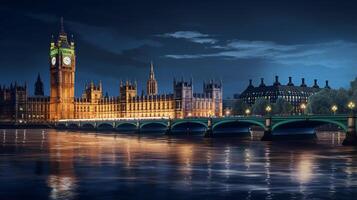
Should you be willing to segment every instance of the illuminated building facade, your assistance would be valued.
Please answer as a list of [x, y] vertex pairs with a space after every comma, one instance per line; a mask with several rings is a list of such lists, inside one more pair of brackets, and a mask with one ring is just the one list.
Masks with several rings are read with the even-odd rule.
[[146, 94], [137, 95], [137, 84], [130, 81], [121, 82], [119, 88], [119, 96], [115, 97], [111, 97], [103, 94], [102, 83], [95, 84], [93, 81], [85, 86], [85, 90], [80, 98], [75, 98], [75, 81], [76, 61], [75, 44], [72, 36], [70, 41], [63, 27], [63, 21], [61, 21], [61, 30], [57, 40], [51, 39], [49, 60], [50, 66], [50, 96], [44, 96], [43, 84], [39, 75], [35, 84], [35, 96], [29, 96], [27, 85], [20, 86], [16, 84], [6, 87], [0, 87], [0, 120], [18, 123], [43, 123], [61, 120], [62, 119], [97, 119], [120, 118], [172, 118], [199, 117], [222, 116], [222, 83], [212, 80], [204, 84], [203, 89], [203, 93], [193, 93], [193, 80], [187, 81], [182, 80], [173, 82], [173, 94], [158, 94], [158, 84], [155, 77], [153, 64], [151, 62], [149, 77], [146, 88], [147, 90]]
[[[253, 86], [252, 81], [253, 80], [249, 80], [249, 84], [247, 88], [239, 95], [239, 99], [241, 99], [250, 106], [252, 106], [258, 98], [263, 98], [268, 99], [271, 103], [275, 103], [278, 98], [283, 98], [293, 106], [293, 113], [301, 113], [302, 111], [300, 107], [302, 103], [307, 103], [309, 97], [317, 92], [321, 90], [315, 78], [314, 83], [311, 87], [306, 85], [304, 77], [301, 83], [301, 84], [297, 86], [292, 83], [292, 77], [289, 77], [288, 84], [284, 85], [279, 82], [279, 78], [280, 77], [276, 76], [273, 85], [265, 85], [263, 77], [261, 78], [261, 82], [259, 86]], [[324, 88], [330, 89], [330, 87], [327, 80]]]

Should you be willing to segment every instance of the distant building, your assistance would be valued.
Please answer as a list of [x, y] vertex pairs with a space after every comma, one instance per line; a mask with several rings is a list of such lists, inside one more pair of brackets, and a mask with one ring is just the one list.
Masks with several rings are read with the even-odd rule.
[[173, 80], [173, 94], [158, 94], [158, 84], [155, 77], [153, 64], [151, 62], [150, 69], [149, 78], [146, 85], [147, 93], [139, 95], [137, 93], [137, 82], [133, 83], [129, 81], [120, 83], [119, 96], [115, 97], [104, 96], [101, 81], [97, 86], [93, 81], [85, 86], [85, 90], [80, 98], [75, 98], [75, 83], [76, 57], [75, 44], [72, 36], [69, 40], [61, 22], [61, 30], [57, 40], [51, 39], [49, 60], [50, 68], [50, 96], [44, 96], [44, 90], [42, 81], [39, 75], [35, 84], [34, 96], [28, 96], [27, 85], [20, 86], [17, 84], [12, 84], [8, 87], [0, 87], [0, 120], [17, 123], [43, 123], [65, 119], [90, 119], [97, 118], [101, 119], [110, 118], [154, 118], [152, 117], [169, 118], [199, 117], [222, 116], [222, 83], [212, 80], [203, 84], [203, 93], [194, 93], [192, 79], [189, 81], [180, 80], [180, 81]]
[[[249, 84], [247, 88], [239, 95], [239, 99], [241, 99], [246, 103], [251, 106], [253, 105], [258, 98], [263, 98], [268, 99], [271, 103], [275, 103], [278, 98], [283, 98], [293, 106], [293, 113], [300, 113], [301, 111], [300, 107], [302, 103], [307, 103], [309, 97], [322, 89], [319, 87], [316, 79], [314, 80], [314, 84], [310, 87], [305, 84], [305, 80], [303, 77], [300, 86], [295, 86], [292, 81], [290, 76], [287, 85], [283, 85], [279, 82], [279, 78], [280, 77], [276, 76], [273, 85], [265, 85], [263, 77], [259, 86], [253, 86], [252, 81], [253, 80], [249, 80]], [[324, 88], [330, 88], [327, 80]]]
[[26, 117], [27, 103], [27, 86], [26, 84], [22, 85], [16, 83], [6, 87], [7, 86], [0, 87], [0, 117], [3, 121], [7, 122], [16, 121], [20, 121]]
[[234, 107], [235, 103], [237, 100], [235, 97], [235, 96], [232, 98], [227, 98], [223, 99], [223, 115], [229, 116], [230, 115], [234, 114], [233, 111], [234, 111]]

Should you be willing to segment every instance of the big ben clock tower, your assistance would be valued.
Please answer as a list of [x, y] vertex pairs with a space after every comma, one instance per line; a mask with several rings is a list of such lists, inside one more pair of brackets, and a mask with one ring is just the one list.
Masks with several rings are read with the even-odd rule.
[[50, 47], [50, 89], [50, 119], [55, 121], [62, 119], [74, 119], [74, 100], [75, 66], [76, 63], [75, 50], [73, 38], [69, 42], [66, 33], [64, 30], [63, 22], [63, 18], [61, 18], [61, 29], [57, 41], [54, 41], [53, 35], [52, 37]]

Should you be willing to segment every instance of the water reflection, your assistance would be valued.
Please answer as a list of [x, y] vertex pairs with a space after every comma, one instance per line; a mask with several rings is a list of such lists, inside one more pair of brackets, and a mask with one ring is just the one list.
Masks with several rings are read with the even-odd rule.
[[308, 153], [299, 155], [300, 158], [298, 159], [297, 168], [296, 178], [300, 184], [304, 184], [310, 182], [310, 181], [313, 177], [313, 160], [312, 158]]
[[[357, 193], [351, 189], [357, 186], [357, 176], [356, 149], [352, 147], [342, 147], [343, 135], [339, 133], [321, 133], [318, 143], [312, 143], [300, 145], [259, 141], [259, 134], [254, 134], [253, 140], [229, 139], [208, 139], [200, 138], [196, 139], [141, 136], [135, 135], [68, 132], [49, 130], [2, 130], [2, 136], [0, 175], [1, 194], [9, 199], [19, 198], [23, 194], [15, 193], [20, 187], [23, 193], [35, 199], [93, 199], [100, 193], [109, 199], [125, 197], [129, 199], [145, 198], [150, 193], [150, 199], [167, 198], [173, 199], [194, 198], [214, 199], [220, 198], [257, 199], [307, 199], [312, 198], [329, 199], [350, 197], [349, 193]], [[30, 186], [35, 184], [39, 186], [35, 190]], [[8, 184], [11, 181], [17, 184]]]

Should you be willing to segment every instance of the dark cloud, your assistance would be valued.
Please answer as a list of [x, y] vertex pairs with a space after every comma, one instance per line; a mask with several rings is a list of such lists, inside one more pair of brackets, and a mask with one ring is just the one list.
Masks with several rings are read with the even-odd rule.
[[48, 52], [50, 35], [59, 33], [59, 19], [62, 15], [65, 20], [65, 28], [69, 35], [73, 34], [76, 42], [77, 59], [77, 94], [82, 90], [85, 81], [92, 79], [97, 80], [102, 79], [105, 87], [112, 95], [117, 95], [119, 79], [137, 79], [142, 88], [146, 81], [149, 63], [153, 59], [161, 92], [168, 92], [172, 90], [172, 80], [174, 76], [194, 77], [195, 88], [200, 89], [202, 80], [212, 78], [223, 79], [225, 97], [245, 89], [248, 78], [252, 78], [257, 82], [260, 77], [265, 77], [268, 83], [276, 75], [280, 75], [283, 80], [288, 76], [293, 76], [295, 81], [305, 76], [310, 81], [316, 78], [321, 80], [330, 79], [331, 85], [335, 87], [347, 86], [349, 81], [357, 75], [355, 68], [357, 55], [357, 12], [357, 3], [350, 1], [282, 1], [278, 0], [270, 1], [257, 0], [253, 1], [155, 1], [120, 0], [94, 1], [85, 0], [71, 1], [67, 0], [57, 1], [35, 1], [3, 0], [0, 4], [0, 47], [3, 51], [0, 55], [0, 72], [3, 84], [15, 79], [27, 81], [32, 85], [38, 71], [42, 74], [44, 79], [48, 84]]

